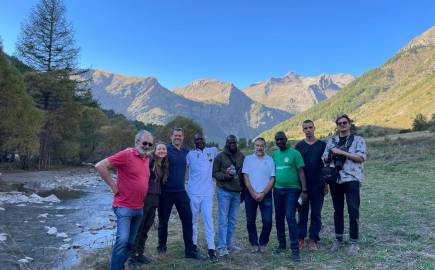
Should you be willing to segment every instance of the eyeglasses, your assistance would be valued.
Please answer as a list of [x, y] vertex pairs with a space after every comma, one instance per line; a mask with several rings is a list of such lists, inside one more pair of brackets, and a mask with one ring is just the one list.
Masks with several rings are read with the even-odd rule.
[[147, 146], [152, 147], [153, 145], [153, 143], [147, 142], [142, 142], [143, 147], [144, 146]]
[[346, 121], [342, 121], [344, 122], [337, 122], [337, 125], [341, 126], [342, 125], [346, 125], [349, 123]]

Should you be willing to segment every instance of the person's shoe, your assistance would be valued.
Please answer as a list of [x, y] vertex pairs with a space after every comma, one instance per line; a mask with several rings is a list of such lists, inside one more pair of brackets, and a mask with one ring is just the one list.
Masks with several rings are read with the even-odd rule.
[[161, 255], [165, 255], [167, 250], [167, 247], [165, 246], [158, 246], [157, 249], [158, 254]]
[[131, 258], [129, 258], [127, 264], [128, 264], [128, 268], [131, 270], [140, 270], [141, 268], [138, 262]]
[[234, 253], [238, 253], [243, 249], [237, 246], [234, 245], [232, 246], [228, 249], [229, 252]]
[[194, 250], [192, 251], [197, 251], [198, 250], [197, 245], [193, 244], [192, 248]]
[[295, 262], [299, 262], [301, 261], [301, 257], [300, 256], [299, 251], [292, 251], [291, 259]]
[[300, 250], [302, 250], [304, 248], [305, 240], [306, 239], [298, 239], [298, 245]]
[[260, 245], [258, 250], [260, 253], [264, 253], [266, 250], [266, 246], [262, 245]]
[[259, 252], [259, 246], [255, 245], [252, 245], [251, 248], [251, 253], [254, 253]]
[[278, 246], [275, 251], [277, 253], [281, 253], [286, 251], [286, 247], [283, 245], [278, 245]]
[[338, 251], [342, 244], [342, 241], [340, 241], [336, 239], [333, 243], [330, 249], [331, 252], [335, 252]]
[[215, 263], [218, 262], [218, 259], [215, 253], [215, 250], [213, 249], [209, 249], [208, 252], [208, 259], [211, 263]]
[[204, 260], [204, 256], [203, 258], [199, 253], [200, 252], [194, 251], [190, 251], [192, 252], [189, 252], [185, 254], [185, 258], [200, 260]]
[[141, 255], [133, 256], [132, 255], [131, 259], [141, 264], [148, 264], [152, 262], [152, 260], [151, 259], [147, 257], [142, 254]]
[[225, 248], [219, 248], [218, 251], [218, 256], [221, 257], [228, 256], [229, 254], [228, 250]]
[[347, 252], [347, 255], [350, 256], [354, 256], [358, 253], [359, 249], [359, 247], [357, 243], [351, 243], [351, 244]]
[[318, 249], [318, 247], [316, 241], [315, 241], [311, 239], [310, 239], [308, 243], [308, 250], [311, 251], [317, 251]]

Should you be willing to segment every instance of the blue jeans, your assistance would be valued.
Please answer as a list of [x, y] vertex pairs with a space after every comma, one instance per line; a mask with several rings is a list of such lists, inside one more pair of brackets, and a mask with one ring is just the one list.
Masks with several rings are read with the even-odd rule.
[[113, 211], [117, 217], [117, 226], [116, 239], [115, 243], [113, 247], [111, 261], [109, 270], [124, 270], [124, 264], [128, 258], [134, 246], [136, 233], [140, 225], [143, 214], [143, 208], [134, 209], [123, 207], [113, 207]]
[[290, 239], [290, 246], [292, 251], [298, 251], [298, 227], [295, 216], [296, 212], [296, 206], [301, 190], [294, 188], [274, 188], [273, 193], [275, 208], [275, 214], [276, 226], [278, 242], [280, 247], [286, 247], [285, 220], [286, 218], [288, 226]]
[[240, 204], [240, 192], [235, 192], [227, 191], [221, 188], [219, 188], [217, 192], [218, 206], [218, 249], [227, 248], [231, 248], [232, 244], [231, 242], [235, 229], [239, 212]]
[[[272, 217], [273, 209], [272, 196], [272, 192], [269, 192], [261, 202], [258, 202], [252, 198], [248, 190], [245, 190], [245, 205], [247, 225], [247, 229], [249, 237], [249, 241], [251, 245], [258, 246], [258, 245], [265, 246], [269, 241], [269, 237], [271, 232], [272, 226]], [[262, 228], [259, 240], [258, 238], [256, 224], [257, 210], [258, 206], [260, 208], [262, 223]]]

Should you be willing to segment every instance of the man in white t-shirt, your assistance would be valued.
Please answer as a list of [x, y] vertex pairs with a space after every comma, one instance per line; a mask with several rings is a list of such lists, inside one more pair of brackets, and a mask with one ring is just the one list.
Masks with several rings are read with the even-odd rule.
[[[255, 153], [250, 155], [245, 158], [242, 171], [244, 175], [244, 182], [246, 186], [245, 195], [245, 204], [247, 227], [250, 243], [252, 247], [252, 252], [263, 251], [268, 242], [272, 227], [272, 216], [273, 208], [271, 191], [275, 180], [275, 168], [273, 159], [265, 153], [265, 147], [266, 141], [262, 138], [258, 138], [254, 141]], [[257, 208], [260, 208], [262, 223], [263, 227], [259, 239], [258, 237], [256, 227]]]
[[208, 248], [208, 257], [211, 262], [217, 262], [217, 257], [215, 251], [214, 235], [215, 236], [213, 217], [214, 182], [212, 176], [213, 162], [218, 153], [216, 148], [205, 147], [205, 140], [202, 134], [195, 134], [194, 137], [195, 149], [189, 151], [186, 158], [189, 171], [187, 190], [189, 196], [192, 213], [193, 233], [193, 240], [195, 250], [197, 247], [198, 234], [197, 223], [198, 216], [201, 211], [202, 215], [202, 219], [204, 224], [206, 237]]

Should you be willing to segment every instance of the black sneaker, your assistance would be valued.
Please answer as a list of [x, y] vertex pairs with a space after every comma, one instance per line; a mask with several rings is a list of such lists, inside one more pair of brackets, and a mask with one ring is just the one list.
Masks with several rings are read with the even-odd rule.
[[197, 252], [198, 248], [197, 250], [197, 245], [193, 244], [193, 245], [192, 247], [193, 251]]
[[142, 254], [140, 255], [130, 257], [137, 262], [141, 264], [148, 264], [152, 262], [152, 260], [151, 259], [147, 257]]
[[185, 253], [185, 258], [194, 259], [200, 260], [204, 260], [204, 256], [203, 258], [199, 253], [200, 252], [195, 251], [191, 251], [187, 253]]
[[131, 258], [129, 258], [127, 264], [128, 262], [128, 268], [131, 270], [140, 270], [141, 268], [138, 262], [135, 260]]
[[215, 263], [218, 262], [218, 258], [217, 257], [214, 249], [209, 249], [208, 252], [208, 258], [211, 263]]
[[158, 246], [157, 249], [158, 254], [161, 255], [165, 255], [167, 250], [167, 247], [165, 246]]
[[299, 251], [292, 251], [291, 259], [295, 262], [299, 262], [301, 261], [301, 257], [300, 256]]

